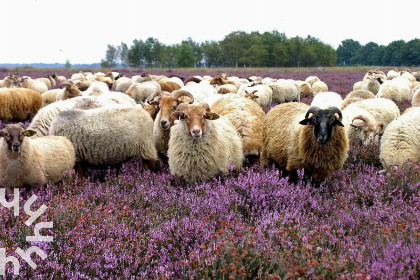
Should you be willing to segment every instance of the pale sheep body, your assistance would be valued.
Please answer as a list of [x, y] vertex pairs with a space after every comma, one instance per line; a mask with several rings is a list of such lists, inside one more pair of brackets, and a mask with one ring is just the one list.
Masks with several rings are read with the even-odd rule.
[[105, 93], [109, 93], [109, 87], [103, 82], [92, 82], [88, 88], [88, 89], [81, 94], [84, 96], [98, 96]]
[[306, 78], [305, 81], [306, 82], [310, 84], [312, 87], [314, 83], [318, 81], [320, 81], [320, 79], [316, 76], [310, 76]]
[[147, 82], [139, 83], [135, 83], [131, 85], [125, 93], [126, 94], [132, 98], [137, 102], [143, 102], [150, 96], [158, 92], [160, 92], [161, 89], [160, 84], [154, 81], [149, 81]]
[[57, 96], [60, 92], [65, 91], [62, 89], [52, 89], [54, 90], [49, 90], [41, 94], [42, 100], [42, 107], [44, 107], [56, 101], [57, 97]]
[[219, 119], [210, 121], [205, 120], [206, 132], [200, 139], [194, 139], [189, 132], [186, 123], [181, 120], [171, 128], [168, 153], [169, 163], [170, 173], [184, 178], [186, 182], [191, 183], [207, 179], [219, 174], [228, 172], [231, 163], [235, 169], [241, 168], [243, 162], [242, 147], [242, 142], [234, 127], [227, 118], [221, 117]]
[[396, 102], [407, 101], [411, 101], [412, 97], [411, 92], [411, 85], [409, 81], [408, 80], [404, 78], [399, 77], [393, 79], [389, 81], [384, 82], [380, 87], [378, 92], [377, 97], [387, 98], [392, 100]]
[[294, 82], [286, 81], [278, 81], [276, 82], [269, 85], [269, 86], [272, 90], [273, 95], [272, 100], [273, 102], [278, 103], [291, 102], [295, 101], [299, 102], [300, 100], [300, 89]]
[[328, 88], [327, 84], [321, 81], [318, 81], [312, 84], [312, 91], [313, 95], [316, 95], [321, 92], [328, 92]]
[[103, 166], [117, 164], [135, 156], [139, 156], [145, 160], [154, 162], [157, 161], [157, 153], [152, 140], [152, 133], [153, 121], [148, 113], [139, 105], [134, 106], [118, 105], [87, 110], [73, 109], [61, 112], [54, 121], [51, 126], [49, 131], [51, 135], [59, 135], [67, 137], [74, 145], [76, 153], [76, 162], [82, 162], [97, 166]]
[[[48, 86], [43, 82], [34, 80], [30, 80], [25, 78], [22, 83], [22, 87], [35, 91], [41, 94], [47, 91], [48, 91]], [[49, 81], [48, 78], [47, 80]]]
[[334, 107], [341, 108], [341, 103], [342, 105], [343, 100], [339, 94], [334, 92], [322, 92], [316, 95], [315, 95], [311, 103], [311, 106], [316, 106], [322, 109], [326, 109], [330, 107]]
[[371, 92], [366, 90], [355, 90], [351, 92], [346, 96], [341, 105], [341, 110], [345, 109], [348, 105], [365, 99], [373, 99], [377, 97]]
[[388, 124], [400, 116], [400, 111], [397, 105], [391, 100], [384, 98], [375, 98], [373, 99], [367, 99], [356, 102], [354, 104], [364, 109], [374, 116], [376, 121], [381, 121], [385, 129]]
[[377, 79], [371, 78], [373, 79], [367, 79], [363, 81], [360, 87], [361, 90], [367, 90], [373, 93], [373, 94], [377, 94], [379, 90], [380, 86], [380, 84]]
[[129, 89], [132, 84], [134, 84], [133, 80], [130, 79], [126, 77], [122, 77], [120, 78], [114, 82], [113, 86], [115, 91], [120, 92], [125, 92]]
[[251, 93], [255, 96], [257, 96], [257, 98], [253, 99], [252, 100], [262, 107], [267, 107], [271, 105], [272, 103], [273, 94], [272, 90], [269, 86], [263, 85], [255, 85], [257, 86], [249, 87], [245, 87], [243, 91], [240, 95], [241, 96], [245, 96], [246, 92]]
[[19, 156], [8, 149], [6, 141], [3, 139], [0, 140], [1, 153], [0, 151], [0, 185], [6, 186], [10, 188], [19, 188], [26, 185], [33, 186], [41, 186], [50, 181], [57, 182], [64, 178], [64, 172], [73, 169], [75, 162], [75, 151], [71, 142], [64, 137], [56, 136], [49, 136], [45, 137], [33, 139], [25, 137], [21, 144]]
[[380, 154], [379, 158], [384, 168], [395, 166], [401, 166], [405, 161], [410, 161], [416, 164], [420, 161], [420, 107], [413, 107], [408, 111], [406, 112], [397, 119], [390, 123], [385, 130], [381, 141]]
[[388, 71], [387, 76], [387, 80], [391, 80], [395, 78], [400, 77], [400, 72], [399, 72], [394, 69], [395, 70], [392, 70]]
[[412, 102], [411, 100], [411, 105], [414, 107], [420, 107], [420, 89], [419, 87], [413, 95]]
[[353, 91], [360, 90], [361, 90], [361, 87], [363, 83], [363, 81], [360, 81], [356, 82], [353, 86]]
[[230, 84], [226, 84], [222, 85], [218, 85], [216, 89], [217, 93], [223, 94], [232, 93], [237, 93], [238, 89], [236, 85]]

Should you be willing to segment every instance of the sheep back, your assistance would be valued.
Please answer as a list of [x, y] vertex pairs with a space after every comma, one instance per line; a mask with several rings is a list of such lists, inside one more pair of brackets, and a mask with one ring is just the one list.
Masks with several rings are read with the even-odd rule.
[[9, 121], [14, 120], [19, 121], [23, 121], [27, 120], [29, 116], [35, 116], [39, 110], [42, 106], [42, 98], [39, 93], [29, 89], [19, 88], [5, 88], [0, 90], [0, 119], [4, 121]]

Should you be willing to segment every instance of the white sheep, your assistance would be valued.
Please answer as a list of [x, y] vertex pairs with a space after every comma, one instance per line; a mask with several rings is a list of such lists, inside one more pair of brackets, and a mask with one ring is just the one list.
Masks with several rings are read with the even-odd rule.
[[252, 100], [262, 107], [267, 107], [271, 105], [272, 101], [272, 97], [273, 93], [271, 88], [269, 86], [263, 85], [255, 85], [257, 86], [249, 87], [245, 87], [243, 93], [239, 96], [243, 96]]
[[321, 81], [316, 81], [316, 82], [312, 84], [312, 91], [313, 95], [316, 95], [321, 92], [328, 92], [328, 88], [327, 84]]
[[394, 166], [401, 166], [405, 161], [410, 161], [416, 164], [420, 162], [420, 107], [412, 107], [411, 109], [400, 116], [400, 117], [389, 124], [387, 128], [386, 128], [382, 137], [380, 149], [380, 160], [384, 168], [388, 168]]
[[400, 111], [397, 105], [391, 100], [384, 98], [376, 98], [370, 99], [361, 100], [357, 102], [353, 103], [367, 111], [372, 114], [376, 121], [381, 122], [385, 128], [391, 122], [400, 116]]
[[407, 79], [400, 77], [393, 79], [389, 81], [384, 82], [380, 87], [378, 92], [377, 97], [387, 98], [392, 100], [396, 102], [407, 101], [411, 101], [412, 97], [411, 92], [411, 84]]
[[334, 92], [322, 92], [316, 95], [315, 95], [311, 103], [311, 106], [315, 106], [320, 108], [322, 109], [326, 109], [330, 107], [334, 107], [341, 108], [341, 103], [342, 105], [343, 100], [339, 94]]
[[116, 92], [126, 92], [134, 82], [130, 79], [126, 77], [121, 77], [113, 83], [113, 87]]
[[[48, 86], [43, 82], [34, 80], [31, 80], [25, 77], [26, 78], [22, 78], [22, 87], [27, 88], [42, 94], [48, 90]], [[49, 81], [48, 78], [47, 80]]]
[[7, 125], [0, 133], [0, 185], [10, 188], [19, 188], [23, 186], [32, 186], [36, 185], [40, 186], [44, 185], [47, 181], [57, 182], [64, 178], [64, 172], [73, 169], [75, 162], [75, 151], [73, 145], [67, 138], [58, 136], [48, 136], [35, 139], [29, 138], [37, 132], [29, 129], [25, 130], [23, 123]]
[[420, 86], [415, 92], [413, 95], [412, 102], [411, 100], [411, 105], [414, 107], [420, 107]]
[[272, 90], [272, 101], [276, 103], [292, 102], [295, 101], [299, 102], [300, 100], [300, 88], [293, 82], [284, 80], [282, 81], [278, 80], [278, 81], [269, 85], [269, 86]]
[[103, 82], [92, 82], [87, 90], [82, 93], [83, 96], [98, 96], [104, 93], [110, 93], [109, 88], [107, 84]]
[[399, 73], [398, 69], [393, 69], [389, 71], [388, 70], [387, 76], [387, 80], [391, 80], [395, 78], [400, 77], [400, 71]]
[[210, 178], [220, 173], [227, 173], [229, 169], [229, 165], [232, 164], [233, 168], [238, 169], [242, 166], [243, 159], [242, 150], [242, 142], [233, 125], [225, 118], [211, 112], [207, 104], [197, 105], [186, 105], [182, 104], [173, 114], [174, 119], [181, 120], [171, 128], [168, 153], [170, 173], [182, 177], [187, 183], [192, 183]]
[[318, 81], [320, 81], [320, 79], [316, 76], [310, 76], [306, 78], [305, 81], [306, 82], [310, 84], [312, 87], [314, 83]]

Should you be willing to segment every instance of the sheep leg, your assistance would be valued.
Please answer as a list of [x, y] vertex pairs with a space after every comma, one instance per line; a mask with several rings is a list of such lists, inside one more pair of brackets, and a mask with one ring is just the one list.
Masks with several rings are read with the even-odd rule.
[[83, 179], [85, 173], [84, 170], [84, 164], [80, 162], [78, 163], [76, 163], [75, 170], [76, 173], [78, 178], [81, 179]]

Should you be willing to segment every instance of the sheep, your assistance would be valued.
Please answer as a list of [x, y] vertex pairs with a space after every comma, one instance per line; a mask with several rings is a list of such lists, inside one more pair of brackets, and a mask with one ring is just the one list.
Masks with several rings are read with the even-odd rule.
[[218, 86], [230, 84], [236, 86], [235, 82], [226, 79], [226, 73], [224, 77], [223, 75], [215, 76], [211, 81], [210, 79], [210, 84], [213, 85], [218, 85]]
[[42, 78], [33, 79], [32, 81], [36, 82], [40, 82], [45, 84], [49, 90], [52, 86], [51, 81], [50, 79], [46, 77], [42, 77]]
[[318, 81], [320, 81], [320, 79], [318, 77], [314, 76], [310, 76], [306, 78], [305, 81], [306, 82], [310, 84], [312, 87], [314, 83]]
[[3, 80], [0, 80], [0, 88], [11, 88], [18, 84], [18, 80], [11, 75], [7, 75]]
[[[34, 80], [29, 80], [29, 79], [25, 77], [26, 78], [22, 78], [22, 87], [29, 89], [30, 89], [39, 93], [42, 93], [48, 90], [48, 86], [43, 82], [38, 81]], [[47, 80], [49, 81], [48, 78]]]
[[237, 93], [238, 87], [237, 89], [236, 85], [230, 84], [226, 84], [224, 85], [220, 85], [216, 87], [216, 89], [217, 93], [221, 94], [236, 93]]
[[416, 79], [419, 83], [420, 81], [420, 70], [418, 71], [412, 73], [412, 74]]
[[410, 73], [409, 72], [405, 72], [401, 74], [401, 77], [405, 78], [411, 82], [409, 83], [413, 83], [416, 82], [416, 78]]
[[47, 78], [48, 78], [51, 84], [51, 87], [56, 87], [56, 83], [55, 79], [52, 78], [52, 76], [47, 74], [46, 77]]
[[92, 82], [87, 90], [82, 93], [83, 96], [98, 96], [105, 93], [109, 93], [110, 92], [108, 86], [103, 82]]
[[302, 97], [307, 97], [311, 96], [312, 90], [312, 88], [310, 84], [306, 82], [302, 81], [295, 81], [295, 83], [300, 89], [300, 93]]
[[353, 87], [353, 91], [360, 90], [361, 90], [361, 88], [363, 81], [359, 81], [355, 83], [354, 83]]
[[341, 110], [344, 110], [348, 105], [353, 103], [359, 101], [366, 99], [373, 99], [376, 97], [372, 92], [365, 90], [354, 90], [347, 95], [341, 104]]
[[342, 123], [344, 124], [350, 142], [355, 145], [361, 145], [368, 146], [377, 145], [382, 134], [384, 129], [384, 126], [382, 122], [378, 122], [373, 115], [369, 112], [353, 103], [348, 106], [342, 111], [343, 119]]
[[168, 78], [166, 77], [161, 79], [160, 81], [159, 79], [159, 83], [163, 83], [170, 82], [174, 83], [178, 85], [178, 86], [177, 90], [178, 89], [182, 88], [184, 85], [184, 84], [181, 78], [173, 75], [172, 75]]
[[306, 173], [311, 174], [316, 181], [325, 179], [335, 171], [341, 169], [346, 159], [349, 148], [348, 137], [343, 124], [341, 123], [342, 115], [340, 110], [334, 107], [324, 110], [301, 103], [289, 103], [275, 106], [265, 117], [263, 127], [263, 147], [261, 161], [264, 164], [273, 161], [280, 167], [285, 169], [290, 172], [294, 172], [300, 169], [304, 168]]
[[67, 81], [66, 77], [65, 76], [61, 76], [54, 74], [51, 75], [51, 76], [54, 80], [55, 78], [56, 83], [62, 83]]
[[380, 78], [376, 78], [372, 76], [369, 79], [365, 79], [362, 83], [360, 87], [361, 90], [367, 90], [373, 93], [373, 94], [377, 94], [379, 90], [381, 83], [382, 85], [382, 81]]
[[262, 84], [264, 85], [268, 85], [277, 81], [277, 79], [275, 79], [268, 77], [264, 77], [266, 78], [262, 79]]
[[170, 93], [181, 88], [177, 83], [171, 81], [163, 82], [161, 81], [163, 80], [162, 78], [159, 82], [159, 84], [161, 88], [162, 91], [168, 92]]
[[409, 111], [406, 112], [397, 119], [390, 123], [384, 132], [381, 142], [379, 158], [384, 168], [388, 168], [394, 166], [402, 166], [405, 161], [410, 161], [416, 164], [419, 163], [420, 157], [420, 107], [411, 107]]
[[412, 99], [411, 104], [414, 107], [420, 107], [420, 87], [419, 87], [414, 94]]
[[295, 101], [299, 102], [300, 100], [300, 89], [294, 82], [286, 81], [278, 81], [276, 82], [269, 85], [269, 86], [272, 90], [273, 94], [272, 101], [276, 103], [292, 102]]
[[267, 107], [271, 105], [272, 101], [272, 94], [273, 96], [272, 90], [269, 86], [263, 85], [257, 85], [257, 86], [245, 88], [244, 92], [245, 93], [240, 96], [243, 96], [252, 100], [262, 107]]
[[375, 98], [373, 99], [367, 99], [356, 102], [354, 104], [364, 109], [374, 116], [375, 119], [383, 124], [384, 128], [391, 122], [400, 116], [400, 111], [397, 105], [391, 100], [384, 98]]
[[75, 162], [75, 151], [71, 142], [64, 137], [56, 136], [50, 136], [34, 139], [29, 138], [37, 132], [29, 129], [25, 130], [24, 125], [21, 123], [7, 125], [4, 129], [0, 131], [0, 185], [6, 186], [10, 191], [10, 188], [19, 188], [23, 186], [43, 186], [47, 181], [58, 182], [64, 178], [64, 172], [73, 169]]
[[168, 152], [169, 166], [171, 174], [182, 177], [188, 183], [192, 183], [208, 179], [220, 173], [227, 173], [230, 164], [233, 164], [234, 169], [238, 169], [242, 166], [243, 160], [241, 140], [234, 127], [229, 120], [211, 111], [207, 103], [194, 105], [188, 104], [181, 104], [177, 109], [172, 115], [173, 119], [181, 120], [171, 128], [169, 146]]
[[204, 79], [194, 76], [190, 77], [185, 80], [185, 85], [189, 84], [190, 83], [199, 83]]
[[390, 99], [396, 102], [407, 101], [411, 101], [412, 98], [411, 93], [411, 84], [407, 79], [400, 77], [393, 79], [389, 81], [384, 82], [380, 87], [378, 92], [377, 97], [381, 97]]
[[246, 158], [250, 158], [252, 161], [256, 158], [260, 157], [262, 146], [261, 142], [262, 124], [265, 114], [259, 105], [247, 98], [242, 97], [235, 94], [229, 94], [223, 96], [215, 102], [211, 108], [211, 111], [225, 117], [230, 120], [235, 127], [242, 140], [243, 153]]
[[134, 77], [133, 75], [131, 79], [136, 83], [142, 83], [148, 81], [152, 81], [152, 79], [148, 76], [139, 75], [135, 75]]
[[68, 86], [67, 86], [57, 94], [56, 99], [56, 101], [64, 100], [76, 97], [81, 95], [81, 91], [78, 89], [76, 85], [70, 85]]
[[115, 90], [115, 91], [120, 92], [126, 92], [134, 82], [130, 79], [126, 77], [122, 77], [115, 81], [113, 86]]
[[339, 94], [334, 92], [321, 92], [314, 97], [311, 103], [311, 106], [315, 106], [320, 108], [322, 109], [326, 109], [330, 107], [335, 107], [340, 108], [343, 101], [343, 100]]
[[49, 90], [41, 94], [42, 100], [42, 107], [44, 107], [56, 101], [57, 97], [58, 94], [64, 90], [62, 89], [52, 89], [54, 90]]
[[[74, 83], [78, 86], [77, 87], [82, 91], [85, 91], [90, 87], [93, 82], [92, 82], [88, 80], [81, 80]], [[60, 83], [60, 87], [68, 85], [67, 83], [61, 84]], [[109, 86], [107, 85], [106, 85], [107, 87]]]
[[391, 80], [395, 78], [400, 77], [400, 71], [399, 73], [398, 69], [394, 68], [396, 69], [393, 69], [389, 71], [388, 70], [387, 76], [387, 80]]
[[70, 80], [82, 80], [86, 79], [85, 75], [82, 73], [75, 73], [71, 76]]
[[318, 81], [312, 84], [312, 91], [314, 96], [321, 92], [328, 92], [328, 87], [325, 82], [320, 81]]
[[[156, 148], [159, 155], [164, 159], [166, 159], [167, 155], [170, 132], [170, 129], [174, 124], [175, 119], [172, 118], [172, 114], [176, 109], [179, 104], [187, 102], [192, 103], [194, 102], [194, 98], [191, 93], [183, 90], [179, 90], [170, 94], [166, 94], [158, 93], [149, 97], [148, 101], [150, 100], [149, 104], [159, 106], [160, 110], [157, 115], [153, 127], [153, 137]], [[155, 100], [156, 97], [159, 100]]]
[[76, 154], [76, 163], [82, 166], [88, 165], [99, 167], [119, 164], [135, 156], [140, 156], [141, 160], [148, 167], [154, 168], [158, 160], [156, 149], [153, 143], [152, 135], [153, 127], [153, 121], [148, 113], [142, 109], [141, 105], [130, 106], [124, 105], [114, 105], [88, 110], [72, 109], [60, 112], [52, 123], [48, 133], [52, 135], [65, 136], [73, 143]]
[[138, 103], [143, 102], [150, 96], [160, 92], [161, 90], [160, 84], [154, 81], [146, 81], [148, 82], [139, 83], [135, 83], [130, 86], [125, 93], [126, 94], [132, 98]]
[[212, 87], [208, 81], [203, 81], [197, 84], [196, 83], [189, 85], [185, 86], [179, 90], [187, 91], [195, 98], [193, 99], [197, 102], [205, 102], [209, 104], [210, 106], [222, 95], [218, 94], [217, 94], [216, 90], [213, 86]]
[[42, 98], [40, 94], [34, 91], [29, 89], [17, 88], [5, 88], [0, 90], [0, 118], [3, 122], [12, 120], [19, 121], [24, 121], [31, 117], [35, 116], [37, 114], [38, 110], [42, 108]]

